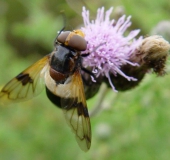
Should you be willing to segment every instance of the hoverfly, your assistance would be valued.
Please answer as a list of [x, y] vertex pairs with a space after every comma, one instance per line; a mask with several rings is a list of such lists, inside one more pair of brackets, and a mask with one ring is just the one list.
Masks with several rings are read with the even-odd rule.
[[86, 50], [87, 43], [84, 38], [84, 33], [80, 30], [70, 31], [60, 32], [55, 40], [54, 49], [51, 53], [47, 55], [35, 63], [19, 74], [5, 85], [2, 89], [0, 93], [0, 103], [5, 105], [9, 103], [16, 102], [24, 101], [34, 97], [36, 95], [43, 89], [45, 83], [47, 96], [53, 104], [57, 105], [57, 106], [61, 104], [60, 108], [61, 107], [64, 113], [65, 118], [69, 126], [70, 126], [76, 137], [77, 142], [81, 149], [85, 151], [89, 150], [91, 143], [91, 128], [89, 116], [85, 98], [85, 96], [81, 74], [82, 62], [82, 58], [81, 51]]

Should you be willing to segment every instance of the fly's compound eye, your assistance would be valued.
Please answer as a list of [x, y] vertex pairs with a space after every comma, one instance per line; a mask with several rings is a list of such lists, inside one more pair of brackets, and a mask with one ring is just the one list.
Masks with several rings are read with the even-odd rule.
[[87, 43], [84, 38], [78, 35], [73, 35], [68, 42], [68, 46], [69, 46], [74, 49], [78, 51], [82, 51], [86, 50], [87, 46]]
[[80, 35], [75, 32], [65, 31], [67, 32], [63, 32], [57, 37], [57, 41], [65, 45], [66, 46], [67, 46], [78, 51], [82, 51], [86, 50], [87, 44], [86, 40]]
[[66, 32], [62, 32], [58, 35], [57, 40], [59, 42], [63, 44], [65, 44], [67, 38], [71, 32], [69, 31], [64, 31]]

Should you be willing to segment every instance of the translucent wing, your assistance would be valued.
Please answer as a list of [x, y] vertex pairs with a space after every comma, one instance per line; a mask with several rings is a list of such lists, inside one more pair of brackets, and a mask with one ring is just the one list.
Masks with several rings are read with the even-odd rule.
[[84, 6], [87, 8], [88, 8], [86, 2], [83, 0], [66, 0], [66, 1], [71, 8], [76, 12], [81, 15], [83, 5]]
[[[69, 79], [66, 85], [68, 85], [67, 88], [63, 90], [64, 96], [65, 97], [61, 97], [61, 105], [65, 115], [66, 120], [68, 124], [71, 128], [74, 133], [75, 133], [76, 139], [80, 147], [83, 151], [88, 151], [91, 145], [91, 129], [90, 120], [86, 103], [84, 91], [83, 84], [80, 73], [80, 70], [79, 72], [78, 68], [72, 76], [70, 82]], [[60, 90], [60, 86], [59, 84], [57, 88]]]
[[77, 13], [80, 15], [82, 15], [82, 8], [84, 7], [89, 10], [90, 10], [91, 17], [92, 16], [96, 15], [95, 14], [94, 9], [95, 11], [97, 7], [98, 9], [99, 4], [98, 1], [83, 0], [66, 0], [67, 3], [70, 7], [71, 8]]
[[13, 102], [17, 102], [27, 100], [33, 97], [39, 93], [44, 88], [45, 88], [43, 83], [43, 75], [48, 65], [49, 58], [49, 54], [31, 66], [29, 67], [14, 78], [5, 85], [0, 92], [0, 104], [4, 104], [2, 105], [8, 104]]
[[76, 139], [80, 147], [83, 151], [88, 151], [90, 147], [91, 143], [91, 128], [89, 116], [85, 98], [83, 84], [80, 73], [79, 69], [77, 67], [77, 69], [74, 73], [74, 74], [68, 77], [64, 84], [60, 84], [54, 81], [51, 77], [49, 73], [49, 69], [46, 73], [45, 71], [45, 76], [46, 92], [48, 97], [51, 101], [51, 102], [60, 107], [59, 101], [60, 102], [61, 100], [61, 107], [64, 112], [65, 118], [69, 126], [70, 126], [76, 137]]

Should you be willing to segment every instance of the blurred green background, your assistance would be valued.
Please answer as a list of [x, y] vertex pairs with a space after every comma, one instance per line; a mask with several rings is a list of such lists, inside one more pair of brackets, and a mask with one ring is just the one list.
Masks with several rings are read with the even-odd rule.
[[[15, 104], [8, 106], [1, 106], [0, 111], [0, 160], [47, 160], [45, 159], [54, 160], [91, 160], [95, 159], [100, 160], [134, 160], [138, 159], [153, 160], [168, 160], [170, 156], [170, 108], [169, 104], [170, 96], [170, 75], [168, 74], [161, 78], [149, 74], [144, 79], [140, 85], [133, 90], [117, 94], [112, 91], [109, 92], [103, 104], [104, 109], [95, 116], [91, 118], [92, 130], [92, 145], [90, 150], [86, 153], [80, 150], [72, 134], [65, 121], [61, 110], [52, 105], [50, 101], [46, 98], [45, 92], [31, 100], [23, 103]], [[64, 10], [66, 15], [67, 29], [72, 30], [83, 23], [81, 16], [81, 2], [78, 0], [68, 0], [68, 3], [62, 0], [0, 0], [0, 85], [1, 87], [8, 81], [30, 65], [53, 50], [53, 42], [59, 30], [63, 27], [63, 20], [60, 11]], [[123, 13], [127, 15], [132, 15], [132, 25], [130, 29], [141, 28], [141, 35], [149, 35], [154, 27], [161, 21], [170, 19], [170, 5], [169, 0], [163, 0], [159, 1], [151, 0], [142, 0], [138, 1], [134, 0], [100, 0], [93, 2], [87, 0], [85, 1], [91, 12], [91, 17], [94, 17], [97, 8], [103, 6], [108, 10], [111, 6], [115, 7], [112, 17], [117, 18]], [[98, 95], [88, 101], [89, 111], [93, 109], [98, 99]], [[167, 63], [167, 74], [170, 70]]]

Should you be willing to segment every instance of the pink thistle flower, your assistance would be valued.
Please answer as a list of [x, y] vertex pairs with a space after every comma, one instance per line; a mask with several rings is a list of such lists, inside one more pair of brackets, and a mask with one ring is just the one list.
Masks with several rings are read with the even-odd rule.
[[121, 69], [121, 67], [127, 64], [134, 66], [138, 66], [138, 64], [130, 61], [130, 57], [138, 46], [140, 45], [143, 38], [141, 37], [137, 39], [135, 38], [141, 30], [132, 30], [127, 36], [124, 35], [127, 29], [131, 24], [131, 16], [127, 17], [127, 19], [125, 15], [119, 18], [117, 22], [114, 19], [110, 20], [110, 16], [112, 12], [113, 8], [111, 8], [105, 12], [103, 7], [98, 9], [97, 16], [95, 20], [90, 21], [89, 16], [89, 11], [84, 8], [83, 6], [83, 10], [82, 14], [84, 22], [84, 27], [80, 28], [85, 34], [85, 38], [88, 43], [87, 48], [82, 54], [87, 53], [91, 54], [83, 59], [83, 63], [84, 67], [88, 67], [92, 68], [92, 72], [96, 74], [96, 77], [102, 76], [106, 76], [113, 90], [116, 91], [115, 87], [110, 78], [110, 73], [117, 77], [117, 74], [121, 75], [129, 81], [136, 81], [137, 79], [133, 77], [126, 75]]

